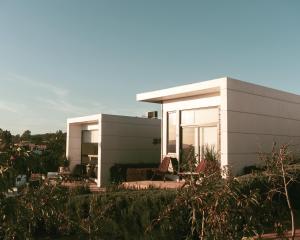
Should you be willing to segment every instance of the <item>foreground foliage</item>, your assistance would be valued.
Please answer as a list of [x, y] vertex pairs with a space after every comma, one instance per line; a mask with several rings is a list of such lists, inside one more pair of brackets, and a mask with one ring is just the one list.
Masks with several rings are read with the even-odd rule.
[[[209, 154], [212, 156], [208, 162], [208, 167], [200, 178], [186, 178], [187, 185], [183, 188], [178, 190], [125, 190], [115, 189], [97, 194], [87, 194], [86, 188], [70, 190], [59, 185], [53, 185], [46, 181], [40, 186], [35, 187], [25, 186], [21, 191], [19, 196], [11, 197], [6, 197], [4, 193], [8, 187], [7, 183], [10, 178], [14, 159], [4, 157], [0, 162], [0, 239], [35, 239], [43, 237], [54, 239], [64, 236], [69, 236], [73, 239], [231, 239], [238, 239], [275, 231], [280, 235], [290, 228], [291, 223], [290, 216], [294, 217], [294, 210], [300, 209], [300, 187], [298, 181], [300, 171], [290, 165], [293, 162], [286, 147], [277, 149], [273, 148], [272, 153], [265, 155], [266, 166], [264, 172], [254, 172], [245, 176], [234, 178], [227, 172], [221, 172], [215, 155]], [[226, 179], [221, 177], [226, 174]]]
[[275, 226], [280, 230], [284, 231], [288, 225], [288, 209], [283, 199], [275, 195], [272, 200], [268, 198], [268, 178], [263, 176], [259, 177], [252, 175], [238, 179], [224, 180], [220, 178], [214, 180], [216, 184], [211, 184], [210, 180], [206, 179], [200, 185], [188, 187], [178, 191], [170, 190], [116, 190], [98, 194], [85, 194], [85, 190], [69, 190], [60, 186], [53, 186], [46, 183], [38, 188], [23, 188], [23, 194], [17, 197], [6, 198], [2, 196], [0, 200], [0, 239], [34, 239], [38, 237], [46, 236], [55, 239], [62, 236], [72, 236], [72, 239], [195, 239], [240, 239], [244, 236], [251, 236], [273, 231]]
[[163, 209], [175, 198], [176, 192], [174, 191], [155, 190], [135, 191], [116, 191], [97, 194], [84, 194], [80, 191], [71, 191], [60, 186], [55, 186], [45, 183], [40, 187], [35, 189], [31, 188], [24, 188], [21, 196], [6, 198], [3, 195], [0, 200], [0, 239], [35, 239], [36, 237], [47, 236], [54, 238], [61, 236], [79, 236], [78, 239], [84, 238], [85, 239], [118, 239], [165, 239], [172, 235], [175, 239], [177, 232], [171, 229], [173, 228], [165, 229], [161, 226], [156, 227], [149, 235], [145, 233], [145, 229], [151, 224], [151, 220], [156, 218]]
[[[276, 148], [275, 144], [272, 149], [271, 153], [265, 154], [261, 157], [265, 164], [264, 171], [258, 171], [248, 175], [237, 178], [232, 177], [229, 171], [218, 169], [219, 164], [215, 157], [206, 159], [208, 164], [202, 177], [196, 181], [192, 178], [187, 178], [189, 185], [177, 194], [175, 199], [152, 225], [160, 224], [162, 219], [167, 218], [171, 215], [176, 215], [176, 213], [185, 209], [189, 217], [187, 222], [188, 226], [184, 238], [189, 239], [240, 239], [244, 237], [259, 236], [267, 232], [276, 232], [279, 236], [284, 234], [285, 230], [292, 229], [292, 234], [291, 239], [294, 239], [295, 227], [295, 209], [299, 209], [299, 201], [296, 205], [300, 193], [299, 188], [300, 172], [290, 151], [287, 145]], [[195, 161], [192, 156], [191, 163]], [[221, 177], [226, 175], [226, 179]]]

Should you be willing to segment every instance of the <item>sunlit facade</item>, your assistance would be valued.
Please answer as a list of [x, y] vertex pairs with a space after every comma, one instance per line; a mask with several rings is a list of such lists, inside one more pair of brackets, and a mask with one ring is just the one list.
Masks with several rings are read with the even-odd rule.
[[137, 101], [161, 104], [162, 126], [162, 134], [161, 157], [168, 156], [178, 158], [179, 166], [185, 164], [187, 154], [192, 154], [200, 161], [203, 156], [204, 145], [212, 148], [219, 154], [222, 167], [228, 167], [235, 174], [242, 174], [244, 166], [256, 165], [261, 163], [258, 156], [260, 152], [269, 151], [273, 143], [289, 143], [296, 146], [300, 144], [300, 96], [295, 94], [285, 92], [253, 84], [226, 77], [212, 80], [165, 89], [137, 94]]

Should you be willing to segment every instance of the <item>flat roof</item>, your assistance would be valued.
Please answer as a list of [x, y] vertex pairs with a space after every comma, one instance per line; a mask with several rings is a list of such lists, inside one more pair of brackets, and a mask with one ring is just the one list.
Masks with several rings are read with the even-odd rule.
[[160, 120], [158, 119], [144, 117], [132, 116], [120, 115], [114, 114], [110, 114], [98, 113], [100, 114], [96, 114], [84, 116], [79, 117], [67, 118], [67, 123], [70, 124], [88, 124], [99, 123], [97, 122], [103, 118], [101, 117], [112, 117], [116, 119], [143, 119]]
[[67, 121], [68, 124], [73, 123], [94, 123], [98, 121], [101, 117], [101, 114], [95, 114], [93, 115], [84, 116], [80, 117], [68, 118]]
[[222, 77], [224, 78], [220, 78], [201, 82], [190, 84], [173, 87], [160, 90], [153, 91], [142, 93], [136, 95], [136, 100], [139, 101], [155, 103], [160, 103], [164, 101], [178, 98], [189, 97], [199, 95], [212, 93], [219, 92], [222, 82], [227, 80], [227, 77]]

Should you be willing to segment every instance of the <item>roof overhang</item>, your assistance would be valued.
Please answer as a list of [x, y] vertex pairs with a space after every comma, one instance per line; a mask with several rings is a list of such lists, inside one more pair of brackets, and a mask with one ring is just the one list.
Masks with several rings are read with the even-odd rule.
[[68, 118], [67, 121], [68, 124], [90, 124], [97, 123], [100, 118], [101, 118], [101, 114], [97, 114], [95, 115], [84, 116], [82, 117]]
[[227, 80], [227, 77], [223, 78], [222, 78], [206, 81], [185, 85], [170, 88], [154, 91], [142, 93], [136, 95], [136, 100], [139, 101], [155, 103], [161, 103], [165, 101], [180, 98], [190, 97], [194, 96], [220, 92], [220, 90], [222, 83], [223, 82]]

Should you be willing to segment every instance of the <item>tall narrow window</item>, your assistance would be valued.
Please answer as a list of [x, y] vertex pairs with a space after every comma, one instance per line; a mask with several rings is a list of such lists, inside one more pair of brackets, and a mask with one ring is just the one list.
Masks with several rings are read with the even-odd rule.
[[167, 123], [168, 127], [167, 138], [167, 152], [170, 153], [176, 153], [176, 112], [168, 112], [167, 115]]

